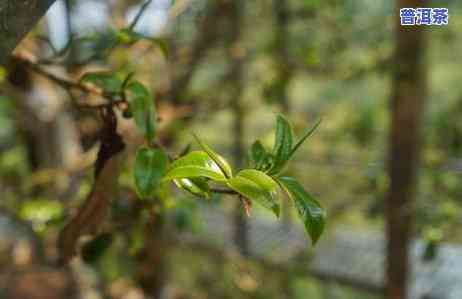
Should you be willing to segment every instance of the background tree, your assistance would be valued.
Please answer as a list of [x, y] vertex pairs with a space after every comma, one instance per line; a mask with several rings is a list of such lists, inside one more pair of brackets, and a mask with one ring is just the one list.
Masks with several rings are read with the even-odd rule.
[[[417, 186], [417, 176], [420, 156], [421, 132], [421, 121], [426, 91], [426, 72], [424, 60], [424, 36], [422, 27], [408, 29], [402, 26], [396, 26], [395, 32], [396, 40], [394, 63], [391, 107], [391, 118], [389, 164], [390, 188], [387, 198], [387, 206], [386, 210], [388, 243], [387, 248], [387, 277], [386, 298], [393, 299], [407, 298], [409, 277], [411, 273], [409, 254], [412, 235], [413, 214], [415, 213], [415, 197]], [[397, 1], [397, 7], [419, 7], [418, 1]]]

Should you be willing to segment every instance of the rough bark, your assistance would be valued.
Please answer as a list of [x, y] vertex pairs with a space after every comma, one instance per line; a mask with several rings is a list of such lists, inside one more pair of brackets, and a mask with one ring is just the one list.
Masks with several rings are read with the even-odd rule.
[[[386, 231], [388, 240], [387, 249], [387, 282], [385, 293], [386, 299], [406, 299], [408, 291], [407, 287], [410, 274], [409, 255], [409, 245], [411, 240], [414, 199], [416, 191], [420, 146], [420, 125], [425, 95], [426, 83], [424, 63], [424, 37], [423, 26], [411, 26], [405, 27], [397, 25], [395, 33], [396, 38], [391, 105], [391, 118], [389, 158], [388, 168], [390, 180], [390, 187], [386, 201]], [[421, 1], [416, 0], [398, 0], [396, 11], [403, 7], [420, 7]]]
[[5, 65], [9, 56], [16, 46], [21, 40], [33, 27], [55, 1], [56, 0], [0, 0], [0, 65]]

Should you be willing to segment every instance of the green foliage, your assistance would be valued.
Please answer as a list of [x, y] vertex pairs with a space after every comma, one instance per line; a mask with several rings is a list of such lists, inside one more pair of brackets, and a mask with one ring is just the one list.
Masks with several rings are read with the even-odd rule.
[[127, 84], [126, 89], [131, 112], [134, 118], [136, 124], [139, 129], [145, 137], [148, 142], [152, 142], [155, 136], [156, 122], [157, 119], [155, 107], [152, 94], [149, 91], [143, 84], [137, 81], [134, 81]]
[[163, 180], [174, 180], [188, 178], [199, 178], [201, 177], [211, 179], [216, 181], [223, 182], [227, 180], [225, 174], [218, 165], [206, 152], [202, 151], [193, 151], [185, 156], [180, 158], [173, 162], [169, 170]]
[[305, 225], [305, 227], [312, 240], [313, 244], [317, 242], [324, 229], [325, 223], [325, 213], [318, 202], [307, 192], [306, 192], [301, 184], [292, 177], [279, 177], [278, 180], [288, 195], [294, 202], [297, 210]]
[[276, 174], [280, 172], [284, 167], [290, 158], [292, 150], [293, 142], [293, 133], [292, 128], [288, 121], [282, 116], [278, 114], [276, 125], [276, 133], [274, 146], [273, 150], [274, 160], [272, 167], [269, 172], [271, 174]]
[[162, 151], [158, 149], [146, 148], [140, 148], [137, 152], [135, 160], [134, 169], [135, 183], [138, 194], [141, 198], [151, 198], [158, 187], [161, 180], [167, 169], [168, 159], [167, 155]]
[[292, 157], [299, 148], [306, 140], [308, 137], [312, 135], [312, 134], [317, 128], [320, 124], [321, 122], [321, 118], [314, 126], [306, 131], [300, 139], [295, 145], [292, 149], [290, 155], [289, 154], [289, 159]]
[[228, 180], [227, 185], [244, 197], [256, 202], [266, 208], [272, 210], [278, 218], [279, 216], [280, 207], [277, 200], [277, 183], [270, 177], [261, 171], [250, 169], [240, 171], [235, 177]]
[[175, 179], [174, 182], [179, 188], [187, 191], [192, 194], [196, 196], [207, 198], [207, 199], [210, 198], [210, 187], [209, 187], [207, 182], [208, 181], [203, 178], [199, 177], [195, 178], [187, 178]]
[[226, 178], [231, 178], [232, 176], [232, 170], [228, 162], [214, 151], [208, 145], [204, 143], [195, 135], [193, 135], [197, 142], [201, 147], [216, 164], [220, 169]]
[[274, 158], [272, 154], [267, 151], [261, 142], [257, 140], [252, 145], [248, 155], [249, 162], [250, 166], [258, 170], [266, 170], [270, 168], [273, 163]]
[[235, 193], [272, 211], [275, 215], [279, 217], [280, 206], [278, 199], [278, 187], [282, 188], [293, 202], [305, 225], [306, 229], [312, 240], [313, 244], [317, 242], [324, 229], [325, 214], [318, 202], [293, 178], [279, 176], [285, 165], [301, 145], [313, 132], [319, 124], [319, 122], [312, 128], [305, 133], [297, 143], [293, 145], [293, 132], [290, 124], [283, 116], [278, 116], [276, 127], [276, 137], [273, 152], [269, 153], [259, 141], [254, 142], [248, 154], [250, 166], [254, 168], [241, 170], [235, 176], [229, 163], [209, 146], [194, 135], [195, 139], [203, 150], [191, 152], [179, 158], [172, 163], [163, 179], [164, 181], [173, 180], [178, 187], [197, 196], [208, 198], [213, 191], [209, 186], [208, 181], [212, 181], [216, 184], [222, 184], [228, 187]]

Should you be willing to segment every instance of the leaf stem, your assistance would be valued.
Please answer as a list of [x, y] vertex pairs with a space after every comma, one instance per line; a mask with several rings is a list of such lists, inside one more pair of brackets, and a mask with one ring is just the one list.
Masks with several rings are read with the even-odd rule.
[[237, 195], [239, 194], [235, 191], [230, 189], [225, 189], [211, 188], [210, 191], [214, 193], [220, 194]]

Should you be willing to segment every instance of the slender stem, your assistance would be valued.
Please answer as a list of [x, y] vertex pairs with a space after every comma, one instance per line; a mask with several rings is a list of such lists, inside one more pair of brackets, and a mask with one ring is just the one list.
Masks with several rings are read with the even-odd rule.
[[133, 30], [139, 21], [142, 16], [144, 12], [150, 4], [151, 4], [152, 0], [149, 0], [145, 2], [141, 7], [132, 23], [129, 26], [129, 30]]
[[57, 76], [44, 68], [39, 64], [34, 62], [29, 59], [19, 56], [15, 56], [15, 59], [20, 63], [29, 68], [36, 73], [45, 77], [61, 87], [69, 91], [72, 90], [78, 90], [85, 93], [90, 94], [96, 95], [104, 98], [108, 100], [108, 103], [92, 105], [79, 103], [74, 103], [78, 106], [84, 108], [97, 109], [113, 105], [117, 106], [126, 103], [126, 100], [124, 99], [116, 101], [113, 99], [119, 94], [112, 93], [108, 93], [96, 88], [74, 81]]
[[230, 189], [225, 189], [211, 188], [210, 191], [214, 193], [220, 194], [237, 195], [239, 194], [235, 191]]

